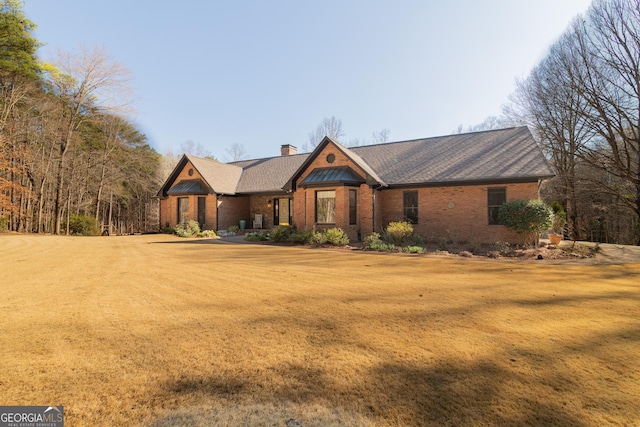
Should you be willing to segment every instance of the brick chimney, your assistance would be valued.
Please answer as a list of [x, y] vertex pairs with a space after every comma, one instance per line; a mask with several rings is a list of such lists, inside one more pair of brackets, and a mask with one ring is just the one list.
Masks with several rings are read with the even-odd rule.
[[283, 144], [285, 145], [281, 145], [281, 156], [288, 156], [297, 154], [297, 149], [295, 146], [288, 144]]

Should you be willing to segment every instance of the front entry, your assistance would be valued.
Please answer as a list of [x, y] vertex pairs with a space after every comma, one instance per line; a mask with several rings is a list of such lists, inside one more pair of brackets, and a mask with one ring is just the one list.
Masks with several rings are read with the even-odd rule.
[[292, 220], [291, 215], [291, 199], [287, 198], [280, 199], [275, 199], [274, 208], [274, 223], [277, 225], [290, 225]]

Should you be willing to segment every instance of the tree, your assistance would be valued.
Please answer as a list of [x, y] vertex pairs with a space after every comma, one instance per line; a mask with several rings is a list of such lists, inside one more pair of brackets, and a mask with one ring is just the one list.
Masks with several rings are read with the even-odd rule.
[[581, 239], [581, 228], [578, 223], [579, 213], [576, 187], [578, 179], [576, 175], [577, 156], [580, 149], [585, 146], [591, 137], [591, 132], [580, 112], [585, 106], [585, 100], [579, 87], [573, 79], [571, 74], [565, 72], [566, 67], [572, 60], [570, 37], [565, 35], [551, 47], [548, 56], [535, 67], [527, 78], [516, 82], [516, 91], [510, 98], [511, 104], [505, 108], [505, 114], [514, 120], [527, 124], [549, 158], [556, 174], [555, 187], [564, 207], [568, 212], [570, 234], [575, 239]]
[[65, 111], [60, 125], [63, 130], [58, 142], [59, 167], [56, 182], [55, 215], [54, 233], [59, 234], [61, 230], [61, 224], [63, 209], [63, 196], [65, 188], [66, 157], [81, 124], [94, 112], [122, 113], [128, 110], [129, 104], [128, 98], [131, 93], [129, 84], [130, 78], [130, 71], [117, 62], [110, 58], [104, 49], [97, 48], [89, 49], [82, 47], [78, 52], [74, 53], [59, 52], [55, 65], [51, 64], [45, 64], [45, 68], [49, 90], [59, 99], [61, 109]]
[[601, 190], [611, 195], [636, 213], [636, 241], [640, 246], [640, 3], [636, 0], [595, 0], [585, 19], [576, 21], [570, 29], [570, 47], [574, 60], [566, 64], [565, 71], [571, 75], [586, 105], [578, 110], [580, 115], [594, 135], [590, 144], [580, 147], [579, 156], [592, 166], [604, 169], [616, 179], [597, 182]]
[[[15, 0], [2, 0], [0, 4], [0, 218], [4, 213], [8, 213], [12, 216], [21, 209], [24, 194], [28, 190], [22, 183], [24, 163], [20, 160], [26, 146], [21, 142], [20, 134], [24, 132], [24, 127], [17, 125], [20, 120], [15, 117], [17, 110], [24, 107], [24, 101], [36, 89], [40, 70], [37, 60], [36, 51], [40, 44], [32, 35], [36, 25], [26, 18], [21, 10], [22, 2]], [[6, 126], [10, 119], [15, 126]]]
[[464, 127], [461, 123], [458, 127], [454, 132], [459, 134], [466, 133], [484, 131], [505, 128], [513, 125], [513, 122], [510, 121], [508, 117], [504, 116], [500, 117], [493, 115], [485, 118], [481, 123], [472, 126]]
[[196, 143], [192, 140], [188, 140], [180, 144], [180, 148], [182, 153], [205, 158], [210, 157], [211, 153], [200, 143]]
[[230, 148], [226, 149], [227, 154], [231, 160], [232, 161], [238, 161], [246, 159], [248, 156], [245, 148], [242, 144], [236, 143], [235, 143], [230, 146]]
[[317, 127], [314, 132], [309, 133], [308, 138], [309, 138], [308, 143], [304, 145], [303, 149], [307, 151], [313, 150], [322, 140], [326, 136], [336, 141], [340, 142], [340, 138], [345, 135], [343, 128], [342, 121], [334, 116], [329, 117], [325, 117], [321, 123]]
[[390, 130], [385, 128], [378, 131], [374, 131], [372, 134], [372, 143], [375, 144], [380, 144], [385, 143], [389, 141], [390, 131]]

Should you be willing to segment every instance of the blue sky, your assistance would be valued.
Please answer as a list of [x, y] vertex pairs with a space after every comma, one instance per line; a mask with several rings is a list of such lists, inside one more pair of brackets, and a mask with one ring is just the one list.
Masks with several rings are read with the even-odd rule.
[[72, 51], [82, 45], [105, 47], [110, 55], [132, 71], [134, 78], [136, 121], [158, 152], [177, 151], [187, 139], [204, 146], [212, 155], [224, 160], [231, 144], [243, 144], [250, 159], [279, 155], [281, 144], [291, 144], [301, 148], [324, 117], [335, 116], [343, 121], [345, 144], [354, 139], [368, 140], [373, 132], [389, 128], [391, 142], [453, 133], [459, 125], [470, 126], [482, 122], [487, 116], [500, 114], [500, 108], [514, 89], [515, 79], [525, 77], [575, 16], [587, 10], [590, 0], [422, 0], [230, 1], [184, 0], [180, 2], [160, 0], [114, 0], [97, 2], [84, 0], [25, 0], [25, 15], [37, 24], [36, 37], [46, 45], [38, 51], [42, 59], [51, 59], [57, 50]]

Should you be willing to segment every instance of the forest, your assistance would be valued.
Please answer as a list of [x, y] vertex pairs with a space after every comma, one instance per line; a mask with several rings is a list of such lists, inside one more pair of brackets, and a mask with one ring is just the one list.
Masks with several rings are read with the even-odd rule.
[[[40, 42], [33, 37], [34, 24], [22, 13], [19, 0], [2, 0], [0, 12], [0, 229], [22, 232], [72, 234], [80, 227], [89, 226], [99, 231], [126, 233], [158, 230], [156, 193], [176, 154], [158, 154], [130, 118], [130, 72], [106, 54], [106, 50], [81, 48], [73, 53], [62, 53], [51, 63], [43, 63], [36, 55]], [[528, 125], [557, 176], [541, 185], [541, 196], [546, 203], [559, 202], [567, 213], [567, 234], [570, 239], [640, 245], [640, 0], [594, 0], [586, 13], [575, 17], [561, 36], [527, 77], [516, 81], [515, 91], [505, 103], [502, 115], [468, 130], [479, 130], [503, 126]]]
[[162, 156], [155, 151], [129, 117], [131, 112], [130, 71], [109, 56], [105, 50], [81, 48], [71, 53], [60, 52], [53, 63], [41, 62], [37, 55], [40, 42], [33, 37], [34, 24], [22, 13], [20, 1], [3, 0], [0, 10], [0, 229], [23, 232], [65, 234], [84, 233], [132, 233], [158, 230], [157, 217], [157, 201], [153, 198], [160, 184], [159, 170]]

